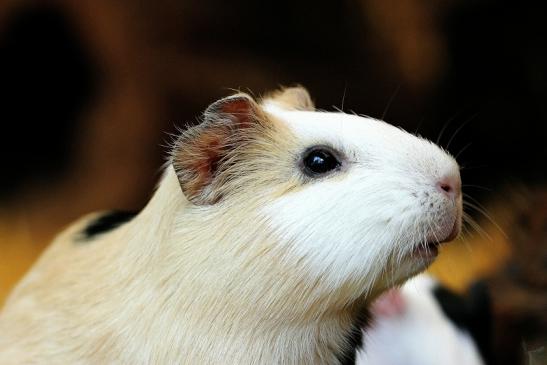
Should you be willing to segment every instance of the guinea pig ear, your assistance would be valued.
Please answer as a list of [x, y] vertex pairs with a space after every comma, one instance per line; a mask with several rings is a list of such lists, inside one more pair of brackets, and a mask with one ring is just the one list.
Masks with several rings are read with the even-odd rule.
[[214, 181], [220, 170], [224, 158], [247, 139], [246, 135], [251, 133], [255, 126], [265, 119], [259, 106], [249, 95], [240, 93], [217, 101], [210, 105], [203, 114], [203, 121], [198, 125], [188, 129], [178, 139], [172, 153], [172, 162], [178, 177], [181, 188], [188, 200], [198, 205], [212, 204], [219, 200], [219, 193], [215, 190]]
[[315, 106], [308, 92], [304, 87], [300, 86], [295, 86], [293, 87], [283, 88], [268, 95], [264, 99], [265, 103], [266, 102], [270, 101], [279, 105], [287, 109], [294, 110], [311, 111], [315, 111]]

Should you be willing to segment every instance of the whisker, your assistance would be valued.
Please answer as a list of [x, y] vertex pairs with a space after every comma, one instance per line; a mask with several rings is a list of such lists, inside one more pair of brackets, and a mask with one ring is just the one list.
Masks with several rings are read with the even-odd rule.
[[451, 143], [458, 133], [469, 123], [473, 120], [474, 120], [478, 113], [476, 113], [469, 118], [456, 129], [452, 136], [449, 140], [445, 148], [447, 150], [448, 150]]
[[347, 80], [344, 85], [344, 89], [342, 98], [341, 103], [341, 109], [343, 112], [345, 100], [346, 94], [347, 84]]
[[382, 114], [381, 118], [383, 121], [386, 115], [392, 103], [399, 91], [401, 87], [401, 84], [399, 84], [395, 90], [392, 94], [392, 95], [389, 99], [387, 104]]
[[469, 242], [468, 240], [463, 240], [463, 244], [468, 252], [471, 254], [473, 253], [473, 251], [472, 247]]
[[482, 168], [487, 168], [490, 166], [482, 164], [484, 165], [460, 165], [460, 170], [464, 170], [464, 169], [468, 171], [469, 170], [477, 169]]
[[467, 188], [467, 187], [471, 188], [475, 188], [484, 190], [489, 191], [493, 191], [493, 189], [478, 185], [470, 184], [464, 184], [463, 183], [462, 188]]
[[463, 229], [465, 229], [468, 234], [472, 235], [473, 231], [472, 233], [471, 228], [473, 228], [470, 223], [470, 220], [472, 220], [472, 218], [466, 211], [462, 212], [462, 219], [464, 224], [462, 228]]
[[472, 142], [470, 142], [464, 146], [455, 156], [455, 157], [453, 158], [457, 160], [460, 155], [470, 146], [471, 146]]
[[446, 121], [441, 130], [437, 138], [435, 143], [439, 146], [439, 142], [447, 128], [452, 122], [454, 120], [455, 120], [459, 113], [460, 112], [456, 113], [450, 118]]
[[466, 241], [470, 239], [471, 237], [471, 233], [468, 225], [465, 221], [465, 218], [464, 220], [464, 225], [462, 226], [461, 239], [462, 241]]
[[464, 193], [463, 192], [463, 197], [468, 200], [466, 201], [465, 201], [469, 206], [473, 207], [478, 208], [477, 211], [485, 215], [492, 223], [496, 224], [496, 222], [490, 216], [486, 207], [481, 204], [478, 200], [468, 194]]
[[477, 199], [472, 196], [468, 194], [464, 193], [464, 196], [469, 199], [476, 203], [476, 204], [482, 208], [484, 208], [484, 206], [482, 206], [482, 205]]
[[419, 122], [414, 132], [415, 135], [418, 135], [418, 131], [419, 129], [422, 125], [425, 119], [425, 117], [422, 117]]
[[463, 193], [463, 197], [469, 200], [474, 203], [478, 207], [484, 210], [484, 211], [488, 211], [487, 210], [477, 199], [470, 195], [466, 193]]
[[[493, 220], [488, 214], [474, 204], [467, 202], [463, 202], [464, 206], [469, 207], [474, 209], [485, 216], [505, 237], [507, 237], [504, 232]], [[484, 233], [491, 242], [492, 238], [470, 215], [466, 215], [468, 220], [467, 221], [470, 225], [470, 226], [476, 230], [479, 234]]]
[[468, 215], [465, 215], [463, 218], [467, 226], [477, 233], [483, 238], [484, 238], [490, 241], [494, 241], [493, 240], [489, 234], [477, 223]]
[[[433, 235], [434, 239], [437, 243], [440, 242], [440, 241], [435, 233], [436, 229], [433, 229], [430, 223], [431, 222], [427, 222], [431, 232]], [[425, 239], [424, 241], [424, 248], [428, 249], [427, 248], [427, 243]], [[438, 228], [436, 224], [435, 223], [435, 228]]]

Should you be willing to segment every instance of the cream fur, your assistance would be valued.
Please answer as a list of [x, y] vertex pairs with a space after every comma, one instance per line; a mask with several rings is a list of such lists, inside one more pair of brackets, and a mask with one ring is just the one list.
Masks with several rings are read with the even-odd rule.
[[[445, 174], [459, 174], [456, 162], [434, 145], [376, 120], [343, 114], [288, 110], [273, 97], [253, 106], [253, 129], [235, 129], [224, 119], [221, 138], [230, 132], [216, 174], [189, 175], [182, 170], [192, 168], [192, 158], [200, 158], [201, 144], [192, 144], [193, 156], [184, 155], [190, 140], [207, 134], [203, 124], [185, 133], [172, 154], [176, 169], [170, 164], [150, 202], [134, 220], [89, 242], [74, 245], [74, 240], [93, 215], [83, 219], [60, 234], [10, 296], [0, 316], [0, 364], [335, 364], [356, 315], [382, 290], [424, 269], [432, 260], [411, 254], [416, 247], [434, 239], [443, 240], [460, 218], [461, 202], [448, 200], [435, 190], [435, 181]], [[298, 157], [309, 144], [321, 142], [340, 148], [348, 160], [337, 174], [316, 180], [307, 179], [298, 171]], [[182, 191], [192, 191], [192, 202], [183, 195]]]

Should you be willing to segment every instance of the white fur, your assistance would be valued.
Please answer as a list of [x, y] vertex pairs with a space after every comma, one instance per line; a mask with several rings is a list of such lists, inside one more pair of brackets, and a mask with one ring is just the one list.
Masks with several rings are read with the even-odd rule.
[[375, 324], [364, 333], [364, 348], [358, 352], [356, 365], [482, 365], [483, 363], [476, 346], [469, 334], [458, 329], [451, 321], [446, 318], [439, 305], [432, 296], [431, 291], [435, 284], [434, 279], [426, 275], [420, 275], [406, 283], [401, 290], [403, 299], [405, 303], [405, 310], [401, 315], [380, 317], [375, 320]]
[[423, 242], [446, 238], [457, 218], [458, 202], [446, 198], [436, 187], [437, 181], [448, 176], [459, 176], [459, 168], [454, 159], [435, 145], [379, 120], [341, 113], [298, 111], [287, 111], [270, 104], [265, 109], [287, 124], [301, 139], [302, 146], [328, 145], [342, 151], [350, 160], [342, 176], [312, 183], [295, 192], [287, 194], [265, 206], [263, 210], [284, 242], [295, 242], [290, 248], [293, 255], [305, 261], [308, 268], [334, 288], [348, 281], [364, 280], [363, 287], [372, 290], [382, 281], [380, 290], [422, 270], [429, 262], [425, 259], [423, 265], [408, 262], [409, 253]]
[[[168, 166], [156, 193], [140, 214], [127, 224], [83, 243], [74, 242], [91, 217], [86, 218], [61, 233], [14, 291], [0, 315], [0, 363], [93, 364], [97, 363], [156, 364], [336, 364], [357, 314], [382, 290], [424, 269], [434, 258], [415, 256], [414, 249], [428, 241], [446, 238], [458, 217], [461, 201], [449, 199], [434, 188], [437, 180], [448, 174], [460, 177], [455, 161], [435, 145], [377, 120], [339, 113], [290, 111], [266, 100], [265, 112], [272, 120], [271, 128], [254, 128], [268, 133], [233, 149], [221, 178], [201, 189], [194, 189], [195, 195], [219, 188], [217, 200], [189, 200], [182, 194], [179, 176], [172, 165]], [[340, 150], [347, 158], [340, 172], [317, 180], [303, 178], [297, 163], [303, 151], [313, 144], [327, 144]], [[203, 145], [193, 144], [195, 155], [187, 156], [188, 150], [176, 151], [182, 162], [194, 161]], [[236, 100], [239, 114], [251, 97], [227, 99], [221, 106]], [[198, 128], [185, 134], [187, 143], [203, 135]], [[296, 93], [308, 109], [312, 105], [304, 89]], [[239, 115], [219, 121], [225, 126]], [[181, 163], [178, 168], [192, 168], [192, 164]]]

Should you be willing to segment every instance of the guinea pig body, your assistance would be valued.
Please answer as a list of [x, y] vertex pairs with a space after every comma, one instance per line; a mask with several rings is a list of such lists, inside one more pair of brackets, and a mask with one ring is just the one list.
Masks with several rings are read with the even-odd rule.
[[312, 111], [313, 105], [305, 89], [293, 88], [268, 96], [259, 103], [243, 93], [213, 103], [204, 114], [202, 123], [184, 132], [176, 142], [158, 189], [146, 207], [132, 220], [104, 225], [109, 219], [97, 214], [84, 218], [59, 235], [9, 297], [0, 316], [0, 364], [84, 364], [107, 363], [132, 364], [335, 364], [345, 362], [349, 339], [369, 302], [384, 290], [425, 269], [435, 258], [438, 243], [454, 238], [460, 230], [461, 208], [459, 169], [453, 158], [431, 143], [378, 120], [352, 115]]
[[[489, 337], [484, 341], [483, 334], [488, 333], [488, 308], [480, 308], [476, 306], [477, 298], [456, 295], [440, 285], [434, 278], [426, 274], [421, 274], [405, 283], [402, 288], [391, 289], [371, 305], [371, 326], [364, 331], [362, 348], [358, 351], [356, 365], [378, 364], [387, 365], [485, 365], [489, 354], [488, 343]], [[474, 327], [466, 326], [466, 320], [472, 320]], [[481, 320], [485, 324], [477, 329], [477, 323], [480, 327]]]

